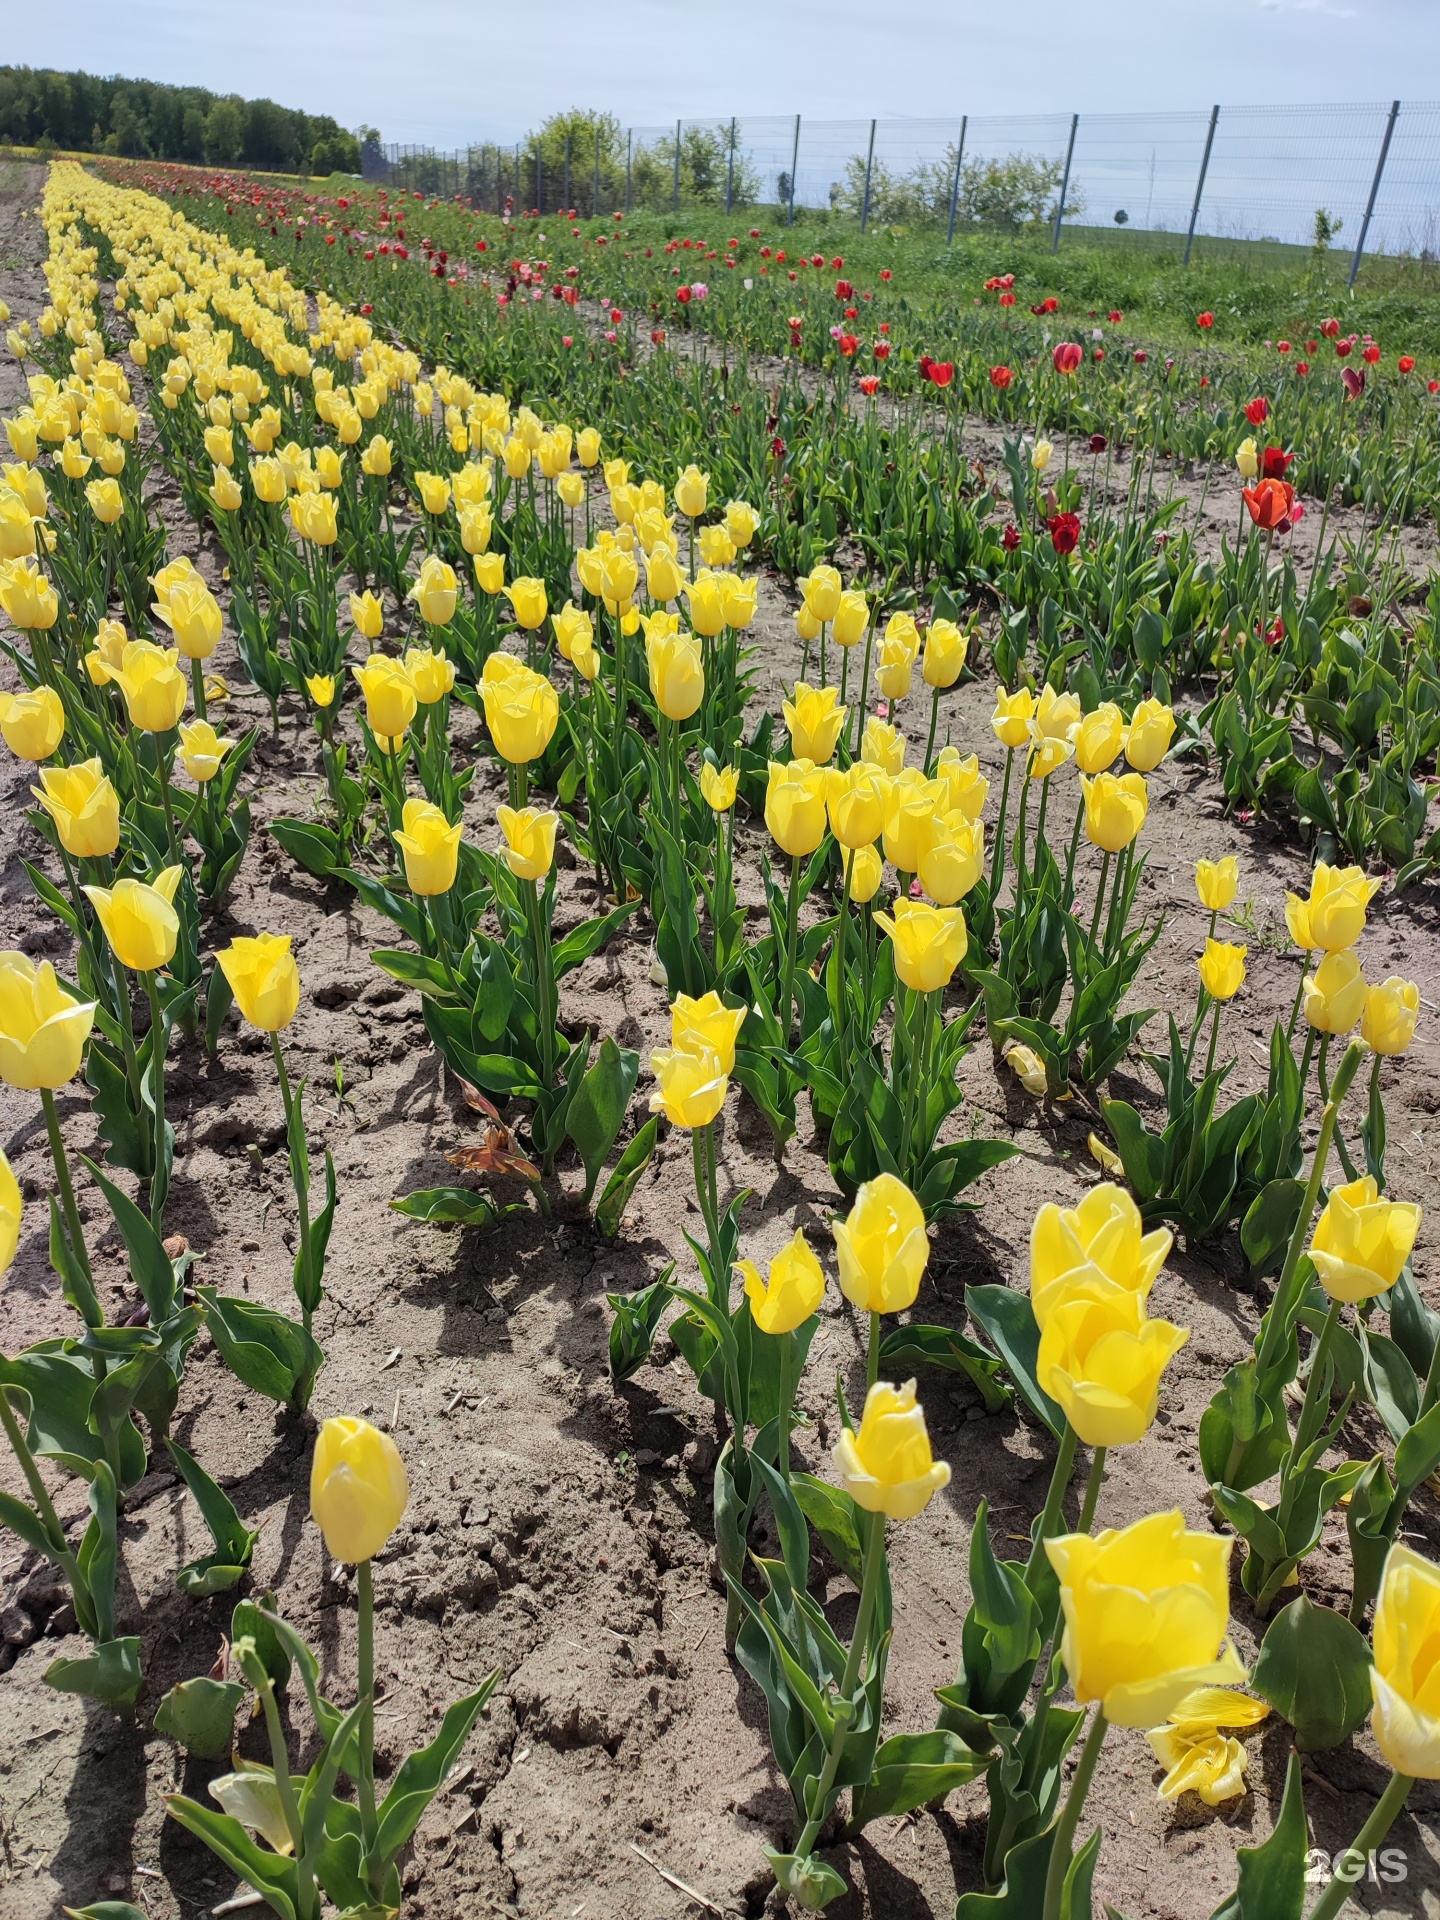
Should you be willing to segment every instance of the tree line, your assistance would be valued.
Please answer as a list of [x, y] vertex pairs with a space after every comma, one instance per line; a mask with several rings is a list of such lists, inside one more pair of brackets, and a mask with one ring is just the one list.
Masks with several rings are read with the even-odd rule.
[[359, 172], [361, 139], [376, 136], [373, 130], [347, 131], [332, 118], [232, 94], [218, 95], [204, 88], [28, 67], [0, 66], [0, 143], [97, 152], [136, 158], [319, 173]]

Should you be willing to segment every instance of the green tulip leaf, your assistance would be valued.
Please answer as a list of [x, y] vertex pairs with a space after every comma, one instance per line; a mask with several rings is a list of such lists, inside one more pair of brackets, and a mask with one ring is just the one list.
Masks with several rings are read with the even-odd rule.
[[1302, 1593], [1275, 1616], [1266, 1633], [1253, 1674], [1252, 1689], [1269, 1703], [1294, 1727], [1296, 1748], [1301, 1752], [1321, 1751], [1338, 1745], [1365, 1720], [1371, 1709], [1370, 1650], [1362, 1634], [1343, 1615], [1316, 1604]]
[[246, 1697], [246, 1689], [241, 1683], [218, 1681], [206, 1675], [178, 1683], [163, 1697], [154, 1719], [155, 1730], [174, 1739], [189, 1753], [201, 1759], [216, 1759], [230, 1752], [235, 1717]]

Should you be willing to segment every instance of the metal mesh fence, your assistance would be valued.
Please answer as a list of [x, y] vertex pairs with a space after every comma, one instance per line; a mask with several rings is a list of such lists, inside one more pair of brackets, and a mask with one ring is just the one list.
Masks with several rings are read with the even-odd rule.
[[959, 229], [1054, 220], [1068, 168], [1063, 224], [1159, 234], [1186, 234], [1192, 221], [1199, 237], [1309, 244], [1323, 208], [1336, 244], [1351, 250], [1359, 241], [1373, 191], [1368, 251], [1427, 256], [1440, 250], [1440, 102], [1232, 108], [1154, 114], [962, 116], [949, 120], [819, 121], [791, 117], [677, 122], [626, 128], [603, 116], [573, 116], [587, 124], [505, 146], [485, 143], [451, 154], [410, 146], [366, 147], [366, 177], [503, 211], [609, 213], [637, 208], [742, 210], [750, 206], [838, 210], [890, 227], [954, 224]]

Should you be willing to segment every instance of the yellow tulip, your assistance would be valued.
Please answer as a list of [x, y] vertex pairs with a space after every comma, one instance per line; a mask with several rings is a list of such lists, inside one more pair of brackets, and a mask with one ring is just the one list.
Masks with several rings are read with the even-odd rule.
[[321, 487], [332, 491], [340, 486], [342, 477], [344, 456], [334, 447], [322, 446], [315, 450], [314, 463], [315, 473]]
[[593, 645], [594, 629], [590, 615], [568, 599], [560, 612], [552, 615], [552, 624], [559, 652], [566, 660], [572, 660], [575, 646], [579, 644], [589, 647]]
[[1120, 708], [1113, 702], [1105, 701], [1079, 721], [1074, 740], [1076, 765], [1081, 774], [1093, 776], [1108, 770], [1122, 751], [1125, 737], [1125, 723]]
[[864, 760], [855, 762], [847, 769], [831, 768], [826, 791], [828, 816], [831, 830], [842, 848], [852, 850], [871, 845], [883, 832], [889, 797], [889, 780], [878, 768]]
[[303, 539], [315, 545], [332, 545], [337, 539], [336, 507], [333, 495], [326, 493], [297, 493], [291, 496], [289, 504], [290, 517], [296, 532]]
[[609, 491], [628, 483], [630, 471], [630, 462], [617, 458], [604, 462], [602, 471], [605, 484]]
[[1287, 892], [1286, 919], [1294, 944], [1308, 951], [1322, 950], [1333, 954], [1353, 946], [1365, 929], [1367, 904], [1378, 890], [1381, 881], [1367, 879], [1359, 867], [1335, 868], [1321, 862], [1314, 869], [1308, 901]]
[[705, 678], [700, 645], [694, 634], [677, 632], [666, 635], [647, 635], [646, 652], [650, 688], [659, 711], [673, 722], [683, 722], [698, 710], [704, 699]]
[[724, 626], [734, 631], [742, 631], [748, 628], [754, 618], [758, 605], [758, 577], [752, 576], [742, 578], [732, 573], [720, 573], [715, 576], [719, 590]]
[[1422, 1217], [1421, 1208], [1413, 1203], [1392, 1201], [1380, 1197], [1376, 1180], [1368, 1175], [1333, 1189], [1314, 1229], [1309, 1255], [1324, 1290], [1335, 1300], [1352, 1304], [1387, 1291], [1394, 1285], [1411, 1254]]
[[1253, 481], [1259, 471], [1259, 458], [1256, 440], [1248, 435], [1240, 443], [1235, 456], [1235, 465], [1242, 478]]
[[1031, 731], [1033, 736], [1072, 742], [1083, 716], [1079, 699], [1074, 693], [1057, 691], [1047, 683], [1041, 687], [1035, 706]]
[[701, 765], [699, 780], [702, 797], [711, 810], [718, 814], [729, 811], [734, 805], [738, 789], [738, 769], [729, 765], [719, 768], [707, 760]]
[[884, 849], [887, 857], [900, 873], [917, 874], [921, 859], [933, 836], [935, 819], [941, 802], [948, 796], [944, 782], [926, 780], [919, 768], [903, 768], [888, 787], [884, 833]]
[[601, 558], [601, 594], [607, 608], [612, 614], [627, 612], [638, 586], [639, 566], [633, 552], [617, 544], [602, 549]]
[[238, 936], [229, 947], [217, 953], [216, 959], [244, 1018], [259, 1030], [275, 1033], [290, 1025], [299, 1007], [300, 978], [288, 935], [264, 933], [256, 937]]
[[1053, 1202], [1041, 1206], [1032, 1225], [1030, 1248], [1030, 1286], [1033, 1314], [1043, 1334], [1051, 1310], [1066, 1298], [1086, 1291], [1101, 1292], [1109, 1285], [1131, 1292], [1142, 1302], [1147, 1299], [1174, 1241], [1166, 1228], [1145, 1233], [1138, 1206], [1127, 1190], [1107, 1181], [1089, 1191], [1074, 1209], [1062, 1209]]
[[1197, 961], [1201, 984], [1213, 1001], [1228, 1001], [1238, 992], [1246, 976], [1245, 960], [1249, 949], [1245, 946], [1217, 941], [1212, 938], [1207, 940], [1204, 952]]
[[559, 718], [559, 697], [546, 677], [531, 670], [513, 656], [497, 651], [485, 663], [480, 686], [487, 726], [499, 755], [512, 764], [525, 764], [542, 757], [552, 738]]
[[1303, 983], [1303, 1009], [1308, 1024], [1318, 1031], [1332, 1035], [1348, 1034], [1363, 1014], [1368, 1000], [1369, 985], [1353, 950], [1327, 953], [1313, 975], [1307, 976]]
[[373, 477], [387, 477], [393, 469], [393, 451], [390, 441], [383, 436], [375, 434], [360, 455], [361, 469], [367, 475]]
[[505, 574], [505, 564], [503, 555], [492, 553], [479, 553], [474, 556], [473, 567], [477, 583], [481, 591], [493, 596], [498, 594], [503, 590]]
[[459, 514], [459, 529], [462, 548], [468, 555], [476, 556], [486, 553], [492, 536], [493, 528], [493, 516], [488, 505], [478, 504], [463, 507]]
[[588, 469], [593, 468], [600, 458], [601, 438], [598, 430], [588, 427], [580, 429], [576, 437], [576, 456], [582, 466]]
[[903, 637], [893, 637], [887, 633], [882, 639], [876, 654], [876, 684], [886, 700], [897, 701], [909, 694], [913, 678], [915, 652]]
[[819, 637], [823, 624], [812, 612], [807, 603], [802, 602], [794, 614], [797, 636], [802, 642], [811, 643]]
[[949, 810], [959, 810], [969, 821], [976, 822], [980, 819], [989, 791], [989, 781], [980, 774], [978, 756], [974, 754], [962, 759], [956, 746], [948, 745], [940, 751], [936, 765], [936, 778], [945, 781], [948, 789]]
[[591, 684], [598, 678], [601, 664], [599, 653], [589, 641], [577, 640], [574, 645], [572, 663], [583, 680]]
[[507, 476], [513, 480], [521, 479], [529, 472], [532, 462], [532, 452], [518, 436], [513, 435], [504, 442], [502, 457]]
[[1374, 1614], [1371, 1680], [1373, 1704], [1371, 1728], [1381, 1753], [1391, 1767], [1409, 1778], [1440, 1779], [1440, 1569], [1401, 1543], [1389, 1549]]
[[226, 469], [217, 465], [214, 470], [212, 486], [209, 490], [209, 496], [216, 509], [223, 512], [234, 512], [239, 510], [243, 503], [243, 492], [239, 484]]
[[672, 555], [678, 553], [678, 540], [675, 532], [673, 516], [666, 515], [662, 507], [644, 507], [637, 511], [633, 524], [635, 536], [638, 540], [644, 553], [649, 556], [659, 547], [669, 549]]
[[407, 1509], [409, 1493], [404, 1463], [392, 1438], [358, 1417], [329, 1417], [317, 1436], [312, 1463], [310, 1491], [311, 1515], [321, 1529], [328, 1552], [334, 1560], [352, 1565], [371, 1560], [385, 1546]]
[[839, 690], [831, 686], [814, 690], [802, 681], [794, 685], [794, 700], [783, 703], [783, 711], [789, 734], [793, 756], [822, 766], [831, 759], [846, 721], [848, 708], [839, 706]]
[[455, 882], [458, 863], [458, 850], [463, 830], [461, 823], [451, 825], [442, 811], [430, 802], [411, 798], [404, 802], [401, 828], [394, 831], [392, 837], [402, 851], [407, 885], [412, 893], [423, 898], [447, 893]]
[[958, 809], [939, 811], [933, 816], [930, 835], [921, 852], [917, 873], [922, 887], [931, 900], [940, 907], [952, 907], [972, 890], [980, 878], [984, 867], [984, 829]]
[[678, 510], [692, 520], [697, 518], [706, 511], [708, 496], [708, 478], [693, 462], [679, 473], [674, 492], [675, 502]]
[[179, 730], [179, 756], [188, 775], [198, 783], [205, 784], [219, 773], [224, 756], [236, 745], [234, 741], [217, 735], [213, 726], [207, 721], [197, 720]]
[[93, 463], [93, 456], [85, 453], [82, 443], [77, 439], [68, 437], [62, 445], [60, 461], [61, 468], [67, 478], [74, 480], [82, 479], [88, 472]]
[[1392, 975], [1382, 983], [1369, 988], [1361, 1022], [1361, 1036], [1374, 1053], [1389, 1056], [1403, 1054], [1410, 1046], [1417, 1022], [1420, 999], [1418, 985]]
[[59, 603], [55, 590], [31, 561], [18, 559], [0, 563], [0, 606], [16, 626], [28, 630], [48, 631], [58, 619]]
[[1044, 1061], [1035, 1050], [1018, 1041], [1006, 1046], [1002, 1057], [1017, 1077], [1023, 1089], [1033, 1097], [1040, 1098], [1046, 1095], [1049, 1089], [1049, 1076]]
[[1035, 698], [1028, 688], [1021, 687], [1011, 696], [1002, 685], [997, 688], [997, 698], [991, 725], [1001, 745], [1013, 750], [1025, 745], [1030, 740], [1030, 722], [1035, 712]]
[[157, 734], [166, 733], [176, 726], [185, 709], [187, 689], [186, 679], [176, 665], [177, 649], [160, 649], [146, 640], [128, 641], [123, 650], [121, 670], [113, 676], [123, 695], [131, 724], [140, 730]]
[[92, 481], [86, 486], [86, 500], [95, 518], [103, 524], [114, 525], [122, 516], [125, 509], [125, 498], [117, 481], [109, 478]]
[[954, 621], [944, 618], [935, 618], [926, 633], [923, 663], [923, 677], [926, 684], [935, 689], [946, 689], [957, 681], [964, 667], [968, 648], [968, 636]]
[[864, 591], [850, 589], [842, 592], [832, 622], [832, 637], [838, 646], [847, 648], [856, 644], [863, 638], [869, 623], [869, 608]]
[[124, 647], [128, 642], [124, 627], [120, 622], [108, 619], [100, 622], [94, 640], [93, 648], [85, 656], [85, 664], [88, 677], [94, 685], [101, 686], [107, 684], [117, 675], [123, 664]]
[[438, 516], [447, 512], [451, 498], [451, 483], [447, 477], [436, 473], [416, 470], [413, 477], [421, 498], [422, 508], [429, 514]]
[[541, 579], [521, 576], [512, 581], [504, 590], [511, 604], [518, 625], [528, 631], [537, 631], [543, 624], [549, 612], [545, 583]]
[[21, 559], [35, 554], [35, 525], [25, 504], [18, 494], [8, 490], [0, 493], [0, 560]]
[[725, 596], [720, 577], [706, 569], [701, 569], [692, 583], [684, 589], [691, 623], [697, 634], [707, 638], [718, 637], [725, 625]]
[[682, 993], [678, 995], [671, 1008], [672, 1044], [677, 1049], [697, 1051], [708, 1047], [720, 1060], [722, 1070], [728, 1077], [734, 1070], [736, 1044], [747, 1015], [746, 1007], [736, 1009], [725, 1006], [714, 989], [697, 999]]
[[418, 704], [415, 688], [404, 668], [398, 661], [381, 654], [371, 654], [363, 667], [352, 667], [351, 672], [365, 699], [367, 721], [373, 734], [394, 738], [402, 736], [414, 720]]
[[917, 1403], [914, 1379], [900, 1388], [878, 1381], [868, 1391], [860, 1428], [843, 1430], [832, 1456], [843, 1487], [863, 1510], [900, 1522], [917, 1516], [951, 1479], [949, 1465], [934, 1460], [922, 1410]]
[[647, 591], [651, 600], [660, 603], [674, 602], [679, 597], [687, 584], [674, 549], [664, 544], [658, 544], [650, 553], [646, 563]]
[[883, 860], [873, 844], [852, 849], [842, 847], [842, 862], [849, 881], [851, 902], [861, 906], [871, 900], [879, 889], [883, 874]]
[[1144, 778], [1135, 772], [1119, 776], [1101, 772], [1092, 779], [1080, 775], [1087, 838], [1104, 852], [1115, 854], [1129, 846], [1143, 828], [1148, 812], [1148, 792]]
[[826, 770], [801, 757], [785, 765], [769, 761], [765, 809], [766, 824], [777, 845], [791, 857], [808, 856], [818, 848], [826, 832]]
[[383, 630], [383, 606], [377, 595], [371, 591], [351, 592], [348, 598], [348, 608], [353, 627], [360, 636], [372, 642], [380, 637]]
[[732, 500], [727, 504], [724, 515], [724, 527], [731, 541], [737, 549], [743, 549], [751, 545], [759, 526], [759, 516], [755, 509], [744, 501]]
[[1035, 442], [1031, 450], [1031, 467], [1037, 473], [1042, 473], [1047, 470], [1053, 455], [1053, 444], [1046, 439], [1042, 438]]
[[1127, 762], [1132, 769], [1140, 773], [1149, 773], [1159, 766], [1168, 751], [1176, 726], [1174, 713], [1168, 706], [1152, 697], [1139, 703], [1132, 714], [1127, 731], [1124, 751]]
[[0, 1275], [9, 1270], [16, 1256], [23, 1213], [23, 1200], [19, 1186], [7, 1157], [0, 1151]]
[[429, 648], [412, 648], [406, 650], [403, 664], [414, 688], [418, 702], [423, 706], [435, 705], [453, 689], [456, 676], [455, 666], [442, 651], [438, 653]]
[[250, 469], [251, 486], [258, 500], [267, 504], [278, 504], [284, 501], [288, 490], [284, 470], [279, 461], [272, 457], [262, 457], [251, 462]]
[[426, 557], [407, 597], [414, 602], [421, 616], [429, 625], [445, 626], [453, 618], [457, 602], [458, 584], [455, 571], [435, 554]]
[[1219, 1806], [1245, 1792], [1246, 1752], [1240, 1741], [1208, 1726], [1199, 1730], [1196, 1738], [1187, 1738], [1174, 1725], [1147, 1730], [1146, 1738], [1158, 1763], [1168, 1770], [1158, 1790], [1158, 1798], [1172, 1801], [1188, 1791], [1194, 1791], [1207, 1806]]
[[1160, 1378], [1167, 1364], [1189, 1337], [1189, 1331], [1162, 1320], [1148, 1319], [1138, 1294], [1108, 1285], [1092, 1293], [1078, 1292], [1051, 1310], [1040, 1339], [1036, 1376], [1043, 1390], [1061, 1407], [1076, 1435], [1087, 1446], [1107, 1448], [1140, 1440], [1155, 1420]]
[[659, 1049], [651, 1052], [650, 1065], [658, 1086], [650, 1100], [651, 1111], [664, 1113], [673, 1125], [686, 1129], [694, 1129], [706, 1125], [715, 1118], [723, 1106], [728, 1086], [728, 1079], [718, 1054], [710, 1047], [695, 1049]]
[[1048, 1540], [1044, 1547], [1058, 1578], [1064, 1623], [1062, 1656], [1080, 1706], [1098, 1701], [1106, 1720], [1119, 1726], [1143, 1727], [1165, 1717], [1194, 1687], [1240, 1682], [1246, 1673], [1225, 1637], [1228, 1624], [1228, 1562], [1233, 1540], [1213, 1534], [1187, 1531], [1180, 1512], [1151, 1515], [1122, 1530], [1107, 1529], [1094, 1536], [1074, 1534]]
[[871, 716], [866, 722], [861, 738], [860, 759], [877, 767], [889, 777], [896, 778], [904, 768], [907, 749], [906, 737], [894, 726], [877, 716]]
[[1064, 737], [1040, 733], [1032, 735], [1033, 743], [1027, 763], [1027, 776], [1032, 780], [1048, 779], [1072, 758], [1074, 749], [1070, 741]]
[[793, 1238], [770, 1263], [765, 1280], [748, 1258], [736, 1262], [755, 1324], [766, 1334], [779, 1337], [797, 1329], [816, 1312], [824, 1295], [824, 1273], [802, 1230], [797, 1229]]
[[894, 902], [893, 916], [877, 912], [875, 921], [891, 939], [897, 976], [903, 984], [919, 992], [934, 992], [946, 986], [967, 950], [968, 938], [963, 913], [957, 908], [943, 908], [901, 897]]
[[728, 568], [736, 558], [737, 549], [723, 524], [714, 524], [701, 529], [696, 537], [701, 560], [706, 567], [713, 569]]
[[1197, 860], [1195, 872], [1197, 894], [1202, 906], [1213, 912], [1223, 912], [1234, 900], [1238, 891], [1238, 859], [1232, 855], [1215, 862], [1205, 859]]
[[216, 650], [223, 627], [223, 617], [217, 600], [197, 575], [177, 583], [162, 606], [155, 607], [158, 617], [172, 629], [178, 652], [187, 658], [205, 660]]
[[151, 884], [126, 877], [117, 881], [112, 889], [86, 885], [83, 890], [91, 902], [114, 954], [128, 970], [151, 973], [168, 964], [174, 955], [179, 935], [179, 919], [172, 903], [182, 875], [182, 868], [178, 864], [164, 869]]
[[99, 858], [113, 853], [119, 844], [120, 816], [118, 796], [109, 778], [103, 772], [99, 757], [64, 768], [45, 768], [40, 771], [41, 786], [31, 792], [50, 814], [62, 847], [75, 858]]
[[840, 605], [843, 588], [842, 576], [835, 567], [823, 564], [814, 567], [809, 575], [801, 578], [797, 582], [807, 610], [815, 621], [822, 623], [833, 621]]
[[327, 675], [315, 675], [305, 678], [306, 689], [316, 707], [322, 709], [328, 709], [334, 701], [337, 683], [335, 677]]
[[544, 879], [552, 867], [557, 833], [560, 821], [558, 813], [530, 806], [517, 810], [502, 804], [497, 810], [497, 820], [505, 840], [502, 856], [511, 872], [519, 879], [532, 882]]
[[37, 965], [21, 952], [0, 952], [0, 1079], [20, 1090], [56, 1089], [72, 1080], [78, 1072], [97, 1004], [76, 1000], [60, 984], [48, 960]]
[[857, 1309], [874, 1313], [897, 1313], [910, 1307], [916, 1299], [930, 1252], [923, 1211], [909, 1188], [893, 1174], [883, 1173], [859, 1187], [847, 1218], [834, 1224], [841, 1291]]
[[56, 751], [65, 732], [64, 708], [59, 695], [52, 687], [42, 686], [17, 695], [0, 692], [0, 735], [17, 758], [34, 763], [47, 759]]
[[22, 467], [6, 466], [5, 477], [8, 487], [24, 501], [33, 519], [38, 520], [44, 517], [48, 509], [48, 498], [43, 474], [35, 467]]

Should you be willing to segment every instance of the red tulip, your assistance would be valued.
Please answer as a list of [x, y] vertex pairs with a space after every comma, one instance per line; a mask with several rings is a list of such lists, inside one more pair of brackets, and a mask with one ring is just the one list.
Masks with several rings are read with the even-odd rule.
[[665, 343], [666, 334], [664, 328], [656, 328], [651, 331], [650, 335], [653, 345], [660, 346]]
[[837, 344], [842, 356], [848, 359], [853, 357], [860, 344], [857, 336], [849, 333], [842, 333], [838, 339]]
[[1284, 480], [1288, 468], [1295, 456], [1277, 447], [1267, 446], [1263, 453], [1261, 467], [1261, 478]]
[[1137, 349], [1134, 353], [1133, 357], [1135, 364], [1145, 364], [1148, 358], [1147, 350], [1141, 349]]
[[1413, 371], [1416, 363], [1414, 356], [1403, 354], [1398, 357], [1398, 370], [1403, 374], [1408, 374]]
[[837, 279], [834, 290], [836, 298], [844, 302], [848, 302], [853, 298], [854, 290], [852, 285], [847, 279]]
[[954, 376], [954, 363], [935, 361], [926, 356], [920, 362], [920, 374], [939, 388], [943, 389], [949, 386]]
[[1002, 534], [1002, 545], [1007, 552], [1013, 552], [1020, 546], [1022, 537], [1020, 531], [1012, 524], [1007, 523]]
[[1306, 377], [1311, 369], [1309, 361], [1299, 361], [1296, 366], [1297, 375]]
[[1432, 394], [1440, 391], [1440, 380], [1430, 380], [1427, 384], [1427, 391]]
[[1090, 435], [1089, 448], [1093, 455], [1097, 455], [1107, 450], [1108, 442], [1106, 436], [1102, 433], [1097, 432]]
[[1343, 360], [1349, 356], [1353, 347], [1353, 341], [1346, 339], [1336, 341], [1335, 350], [1337, 357]]
[[892, 270], [888, 268], [881, 269], [878, 276], [882, 283], [888, 283], [892, 277]]
[[1275, 530], [1288, 514], [1295, 498], [1294, 488], [1284, 479], [1261, 478], [1254, 487], [1243, 489], [1242, 497], [1253, 523], [1265, 530]]
[[1244, 409], [1247, 420], [1251, 425], [1260, 426], [1268, 419], [1270, 412], [1270, 405], [1266, 397], [1260, 396], [1247, 403]]
[[888, 341], [881, 340], [876, 342], [873, 349], [874, 358], [882, 362], [890, 356], [892, 349]]
[[676, 289], [676, 299], [683, 305], [688, 305], [692, 298], [692, 291], [690, 285], [684, 284]]
[[1081, 526], [1079, 515], [1073, 512], [1061, 512], [1051, 517], [1047, 522], [1055, 552], [1062, 556], [1072, 553], [1078, 544]]
[[1003, 307], [1012, 307], [1016, 302], [1016, 297], [1013, 292], [1008, 290], [1000, 294], [998, 304]]
[[1105, 359], [1105, 350], [1098, 346], [1092, 349], [1092, 360], [1097, 364], [1101, 362]]
[[1340, 324], [1338, 319], [1328, 318], [1320, 323], [1320, 333], [1322, 337], [1329, 339], [1337, 338], [1340, 332]]
[[1207, 311], [1198, 314], [1196, 322], [1197, 326], [1203, 330], [1211, 330], [1215, 324], [1213, 312]]
[[861, 377], [858, 383], [863, 393], [868, 397], [873, 396], [881, 384], [878, 376], [872, 374]]
[[1381, 357], [1381, 351], [1377, 345], [1369, 344], [1362, 349], [1362, 357], [1367, 364], [1372, 365], [1378, 364]]
[[1121, 324], [1123, 319], [1123, 313], [1117, 309], [1113, 309], [1108, 312], [1107, 317], [1110, 324], [1115, 325]]
[[1012, 369], [1007, 365], [991, 366], [989, 376], [991, 384], [997, 389], [1004, 390], [1010, 386], [1014, 377]]
[[1357, 399], [1364, 390], [1365, 384], [1365, 375], [1362, 369], [1346, 367], [1341, 369], [1341, 376], [1347, 397], [1352, 400]]
[[1056, 371], [1063, 376], [1073, 375], [1078, 371], [1083, 362], [1084, 355], [1082, 347], [1076, 343], [1062, 342], [1054, 348], [1052, 358]]
[[787, 450], [786, 443], [783, 438], [777, 435], [772, 439], [770, 450], [772, 458], [779, 460], [784, 458]]

